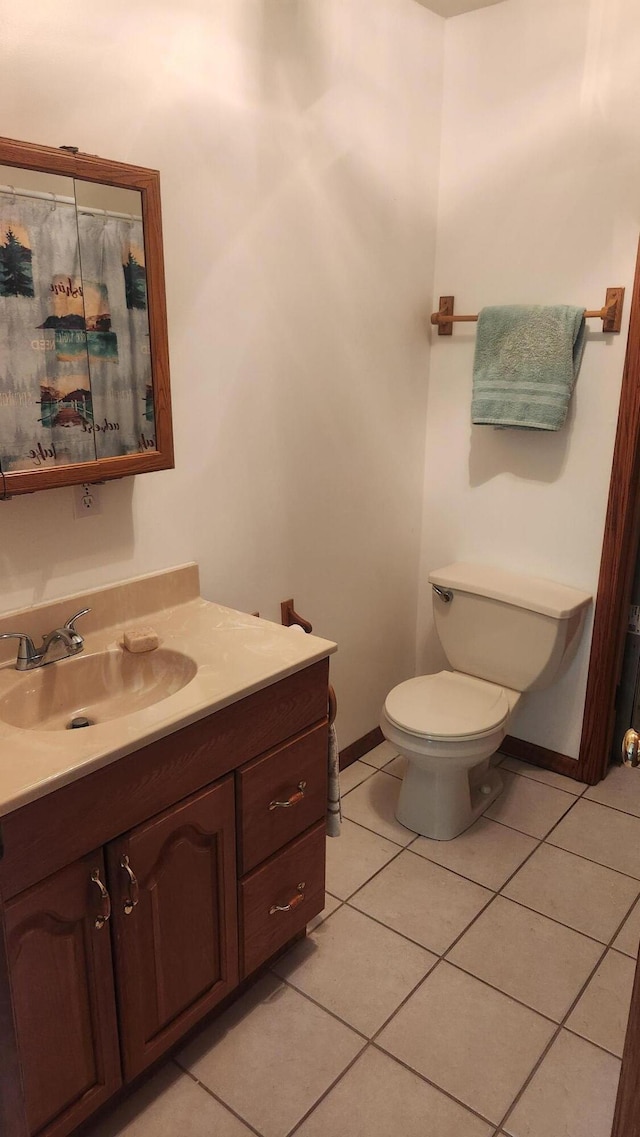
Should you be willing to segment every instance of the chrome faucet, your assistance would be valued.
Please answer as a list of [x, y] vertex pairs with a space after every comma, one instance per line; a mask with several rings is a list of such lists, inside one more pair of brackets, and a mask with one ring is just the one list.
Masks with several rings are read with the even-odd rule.
[[[15, 666], [18, 671], [28, 671], [75, 655], [82, 651], [84, 646], [84, 640], [75, 627], [75, 621], [90, 612], [91, 608], [85, 608], [67, 620], [63, 627], [56, 629], [44, 636], [41, 649], [36, 647], [29, 635], [22, 633], [0, 633], [0, 640], [7, 639], [19, 639], [19, 643], [17, 657]], [[63, 654], [55, 654], [53, 658], [48, 658], [51, 648], [56, 644], [63, 644]]]

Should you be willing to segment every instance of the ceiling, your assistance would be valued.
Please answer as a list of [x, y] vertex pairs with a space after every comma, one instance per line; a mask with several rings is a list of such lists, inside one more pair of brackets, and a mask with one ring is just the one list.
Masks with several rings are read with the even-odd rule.
[[419, 0], [417, 1], [437, 14], [447, 17], [455, 16], [467, 12], [479, 9], [503, 2], [505, 0]]

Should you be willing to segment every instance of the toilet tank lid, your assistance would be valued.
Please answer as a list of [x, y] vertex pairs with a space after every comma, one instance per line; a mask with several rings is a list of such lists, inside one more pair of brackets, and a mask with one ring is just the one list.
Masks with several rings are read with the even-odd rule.
[[440, 587], [483, 596], [547, 615], [557, 619], [566, 619], [574, 615], [591, 602], [592, 596], [587, 592], [542, 578], [529, 576], [487, 565], [459, 562], [432, 571], [429, 575], [429, 582]]

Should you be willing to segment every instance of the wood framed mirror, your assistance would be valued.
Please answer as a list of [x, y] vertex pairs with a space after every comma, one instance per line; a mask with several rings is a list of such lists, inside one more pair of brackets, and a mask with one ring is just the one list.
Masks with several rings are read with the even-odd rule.
[[69, 485], [98, 482], [174, 466], [159, 178], [158, 171], [104, 159], [63, 147], [58, 149], [0, 138], [0, 498]]

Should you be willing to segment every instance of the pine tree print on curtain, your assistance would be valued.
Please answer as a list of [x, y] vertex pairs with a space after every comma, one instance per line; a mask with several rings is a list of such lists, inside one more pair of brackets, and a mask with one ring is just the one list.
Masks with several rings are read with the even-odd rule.
[[33, 298], [35, 294], [34, 290], [32, 266], [32, 252], [28, 243], [29, 239], [26, 229], [17, 225], [9, 225], [2, 235], [2, 244], [0, 244], [0, 296], [21, 296]]
[[141, 251], [137, 248], [129, 247], [127, 256], [123, 268], [125, 284], [126, 304], [128, 309], [139, 309], [146, 310], [147, 304], [146, 279], [146, 271]]

